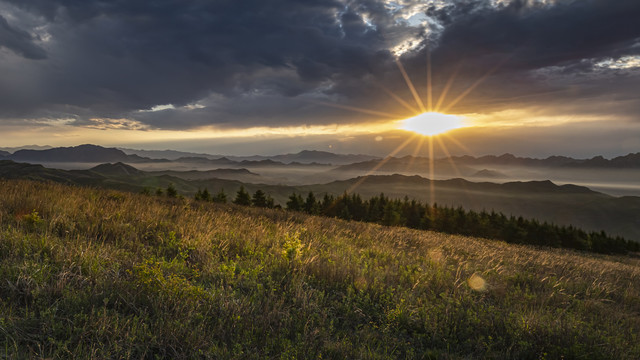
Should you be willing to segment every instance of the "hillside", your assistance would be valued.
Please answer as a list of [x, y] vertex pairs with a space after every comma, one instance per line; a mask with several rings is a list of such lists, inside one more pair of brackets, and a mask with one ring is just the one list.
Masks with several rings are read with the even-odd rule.
[[250, 174], [243, 175], [242, 179], [253, 183], [245, 183], [235, 180], [226, 180], [230, 173], [202, 172], [145, 172], [123, 164], [104, 164], [89, 170], [61, 170], [45, 168], [39, 165], [23, 164], [0, 160], [0, 178], [46, 180], [70, 184], [94, 186], [137, 192], [147, 189], [153, 191], [159, 188], [164, 189], [170, 184], [174, 185], [180, 194], [191, 197], [200, 189], [207, 189], [214, 193], [222, 189], [230, 196], [234, 196], [237, 190], [243, 185], [251, 194], [259, 189], [274, 197], [276, 203], [284, 205], [292, 192], [307, 194], [310, 190], [319, 196], [326, 194], [338, 196], [346, 191], [359, 194], [366, 198], [378, 195], [382, 192], [393, 199], [407, 197], [425, 202], [431, 201], [430, 187], [433, 183], [435, 200], [438, 204], [456, 207], [461, 206], [468, 210], [493, 210], [509, 215], [521, 216], [562, 225], [572, 225], [591, 231], [605, 230], [609, 234], [640, 242], [640, 197], [614, 197], [573, 185], [558, 186], [549, 181], [511, 182], [503, 184], [484, 182], [471, 182], [463, 179], [431, 180], [418, 176], [391, 175], [362, 177], [323, 184], [300, 186], [270, 185], [259, 184], [261, 177]]
[[[570, 185], [557, 185], [549, 181], [510, 182], [502, 184], [486, 182], [473, 182], [462, 179], [438, 180], [431, 180], [418, 176], [395, 175], [362, 177], [341, 181], [337, 181], [326, 184], [298, 187], [302, 191], [326, 192], [338, 195], [346, 191], [358, 193], [366, 198], [382, 193], [393, 198], [401, 198], [405, 196], [424, 202], [434, 201], [441, 205], [453, 206], [475, 211], [494, 210], [509, 215], [521, 216], [562, 225], [571, 225], [592, 231], [606, 230], [609, 234], [619, 235], [640, 242], [640, 197], [615, 197], [593, 191], [585, 187]], [[432, 200], [430, 189], [432, 185], [434, 190]]]
[[236, 207], [26, 181], [2, 180], [0, 184], [0, 256], [4, 267], [0, 275], [0, 353], [3, 357], [194, 358], [492, 358], [537, 359], [542, 358], [639, 359], [640, 349], [636, 336], [640, 321], [640, 262], [638, 258], [595, 255], [564, 250], [517, 246], [489, 240], [347, 222], [273, 210]]

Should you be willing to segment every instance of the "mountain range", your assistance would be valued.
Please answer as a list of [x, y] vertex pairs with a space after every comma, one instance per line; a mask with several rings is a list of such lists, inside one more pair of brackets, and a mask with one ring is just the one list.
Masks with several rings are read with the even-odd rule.
[[[623, 236], [628, 239], [640, 241], [640, 197], [631, 196], [615, 197], [594, 191], [582, 186], [568, 185], [559, 186], [549, 181], [510, 182], [502, 184], [483, 182], [473, 182], [462, 179], [430, 180], [420, 176], [388, 175], [378, 175], [312, 185], [296, 186], [258, 184], [212, 177], [220, 175], [215, 172], [145, 172], [123, 163], [103, 164], [87, 170], [62, 170], [46, 168], [40, 165], [18, 163], [8, 160], [0, 160], [0, 178], [16, 178], [51, 181], [86, 186], [96, 186], [137, 192], [146, 188], [152, 190], [165, 188], [172, 183], [181, 194], [191, 196], [201, 189], [207, 188], [212, 193], [224, 189], [231, 200], [242, 185], [250, 194], [259, 189], [271, 195], [276, 202], [284, 206], [293, 191], [304, 196], [312, 190], [319, 198], [325, 194], [340, 195], [346, 192], [357, 193], [366, 198], [382, 193], [393, 198], [407, 197], [425, 202], [436, 202], [441, 205], [460, 207], [470, 210], [493, 210], [509, 215], [520, 216], [563, 225], [571, 225], [592, 231], [604, 230], [609, 234]], [[255, 176], [251, 172], [244, 170], [246, 176]]]
[[369, 155], [357, 154], [337, 154], [325, 151], [309, 150], [305, 150], [295, 153], [268, 156], [260, 155], [245, 156], [219, 155], [186, 152], [171, 150], [143, 150], [123, 148], [118, 148], [127, 154], [133, 154], [154, 159], [165, 159], [179, 161], [186, 159], [209, 159], [211, 160], [223, 158], [236, 162], [249, 161], [256, 161], [270, 160], [281, 163], [286, 164], [296, 163], [301, 164], [323, 164], [342, 165], [357, 162], [379, 159], [379, 157]]
[[[319, 151], [302, 151], [298, 153], [272, 156], [250, 156], [246, 157], [199, 154], [169, 150], [163, 151], [148, 151], [127, 149], [127, 153], [121, 149], [105, 147], [89, 144], [70, 147], [61, 147], [42, 149], [20, 149], [12, 153], [4, 151], [0, 153], [0, 158], [21, 162], [71, 162], [94, 163], [112, 162], [135, 163], [149, 163], [168, 162], [216, 165], [264, 166], [338, 164], [343, 164], [367, 160], [378, 159], [374, 156], [362, 155], [348, 155]], [[168, 158], [159, 158], [160, 155], [167, 155]], [[156, 157], [149, 157], [141, 155], [151, 155]]]
[[[485, 166], [489, 165], [500, 166], [565, 168], [603, 168], [640, 169], [640, 152], [608, 159], [601, 156], [597, 156], [590, 159], [577, 159], [561, 156], [552, 156], [542, 159], [519, 157], [508, 153], [498, 156], [492, 155], [476, 157], [466, 155], [435, 159], [434, 163], [440, 168], [445, 167], [455, 167], [460, 171], [469, 166]], [[389, 157], [382, 159], [374, 159], [340, 166], [335, 170], [342, 171], [371, 169], [375, 168], [379, 171], [408, 171], [418, 169], [428, 169], [430, 158], [407, 155], [403, 157]]]
[[128, 155], [121, 151], [115, 148], [107, 148], [95, 145], [87, 144], [71, 147], [59, 147], [41, 150], [27, 149], [18, 150], [11, 154], [3, 156], [7, 159], [22, 162], [82, 162], [86, 163], [97, 162], [123, 162], [138, 163], [152, 160], [136, 155]]
[[[356, 154], [337, 154], [325, 151], [305, 150], [297, 153], [269, 156], [228, 156], [192, 153], [171, 150], [157, 151], [109, 148], [88, 144], [71, 147], [61, 147], [41, 149], [22, 149], [12, 152], [0, 151], [0, 158], [17, 161], [46, 162], [84, 162], [91, 163], [116, 162], [133, 163], [156, 162], [179, 162], [208, 163], [214, 165], [232, 165], [236, 164], [254, 166], [320, 164], [337, 165], [339, 170], [370, 170], [377, 167], [381, 171], [398, 171], [414, 165], [422, 169], [429, 163], [429, 158], [409, 156], [380, 158], [375, 156]], [[631, 168], [640, 169], [640, 152], [608, 159], [598, 156], [588, 159], [578, 159], [562, 156], [552, 156], [542, 159], [516, 156], [508, 153], [499, 156], [491, 155], [475, 157], [469, 155], [435, 159], [439, 167], [448, 166], [457, 167], [491, 165], [502, 166], [585, 168]]]

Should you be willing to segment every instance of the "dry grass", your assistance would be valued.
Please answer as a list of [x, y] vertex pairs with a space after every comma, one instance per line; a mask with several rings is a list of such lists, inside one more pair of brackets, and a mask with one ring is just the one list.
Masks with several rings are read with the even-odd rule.
[[637, 257], [596, 255], [566, 250], [511, 245], [495, 241], [314, 217], [280, 211], [226, 206], [177, 199], [171, 200], [103, 190], [21, 181], [0, 181], [0, 353], [7, 357], [210, 358], [594, 358], [640, 359], [637, 335], [640, 328], [640, 261]]

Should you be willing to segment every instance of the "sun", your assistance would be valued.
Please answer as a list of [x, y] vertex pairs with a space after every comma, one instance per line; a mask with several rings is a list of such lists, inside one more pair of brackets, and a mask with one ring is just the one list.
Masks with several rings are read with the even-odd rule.
[[401, 129], [414, 132], [422, 135], [431, 136], [437, 135], [451, 130], [463, 127], [463, 120], [460, 116], [439, 113], [435, 112], [426, 112], [416, 116], [400, 121], [399, 129]]

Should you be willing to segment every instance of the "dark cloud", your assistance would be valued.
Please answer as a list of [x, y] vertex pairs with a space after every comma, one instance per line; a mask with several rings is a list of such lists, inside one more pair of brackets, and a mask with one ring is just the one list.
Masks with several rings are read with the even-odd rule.
[[[602, 0], [568, 1], [559, 1], [555, 6], [527, 6], [528, 1], [516, 0], [505, 6], [494, 8], [486, 5], [487, 1], [479, 1], [448, 6], [434, 11], [434, 15], [441, 18], [445, 17], [447, 26], [440, 39], [438, 53], [447, 60], [460, 57], [471, 58], [492, 57], [501, 54], [510, 54], [510, 59], [505, 68], [522, 70], [567, 64], [584, 59], [596, 59], [604, 57], [617, 57], [624, 54], [640, 53], [640, 49], [632, 47], [639, 41], [640, 29], [637, 24], [640, 17], [640, 4], [634, 0], [619, 0], [614, 2]], [[474, 4], [475, 11], [471, 11], [470, 4]]]
[[27, 32], [10, 26], [6, 19], [0, 15], [0, 47], [4, 47], [27, 59], [38, 60], [47, 58], [46, 51], [35, 43], [35, 38]]
[[[0, 45], [25, 58], [42, 60], [26, 65], [15, 58], [0, 64], [0, 71], [14, 74], [0, 80], [0, 118], [68, 117], [76, 119], [75, 125], [90, 126], [97, 118], [134, 120], [152, 127], [179, 129], [214, 124], [231, 127], [295, 125], [368, 121], [372, 117], [318, 104], [316, 100], [406, 115], [409, 111], [386, 94], [385, 88], [413, 104], [412, 97], [394, 62], [393, 47], [413, 40], [414, 47], [400, 57], [421, 95], [425, 96], [427, 46], [431, 51], [434, 73], [434, 95], [440, 95], [452, 73], [458, 73], [444, 106], [492, 69], [491, 76], [450, 111], [465, 112], [499, 111], [509, 107], [564, 107], [562, 111], [587, 111], [581, 106], [565, 107], [568, 102], [609, 105], [594, 108], [624, 115], [636, 110], [638, 70], [630, 69], [622, 75], [596, 65], [601, 61], [640, 54], [640, 3], [636, 0], [604, 0], [560, 1], [546, 5], [539, 2], [516, 0], [498, 7], [481, 0], [435, 2], [430, 8], [419, 1], [402, 1], [404, 9], [379, 0], [218, 0], [165, 0], [149, 2], [118, 0], [0, 0], [0, 5], [17, 20], [10, 24], [0, 16]], [[406, 9], [420, 9], [431, 26], [415, 25], [401, 16]], [[174, 104], [175, 109], [141, 112], [163, 104]], [[47, 41], [39, 41], [37, 37], [47, 35]]]

